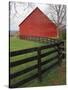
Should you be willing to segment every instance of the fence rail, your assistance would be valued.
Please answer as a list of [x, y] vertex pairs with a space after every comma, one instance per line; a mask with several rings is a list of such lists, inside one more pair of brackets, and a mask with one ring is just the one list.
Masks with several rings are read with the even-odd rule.
[[56, 46], [62, 44], [64, 42], [58, 42], [60, 43], [51, 44], [44, 46], [32, 48], [22, 50], [16, 51], [14, 51], [10, 52], [10, 57], [11, 57], [23, 54], [30, 53], [31, 51], [31, 53], [38, 50], [38, 49], [42, 50], [48, 48], [53, 48], [51, 47]]
[[[63, 48], [62, 47], [64, 46], [64, 42], [58, 42], [60, 43], [56, 43], [44, 46], [32, 48], [23, 50], [16, 51], [10, 52], [10, 57], [14, 57], [15, 56], [24, 54], [31, 53], [35, 51], [37, 52], [37, 55], [35, 56], [30, 57], [25, 59], [17, 60], [19, 61], [10, 62], [10, 68], [23, 64], [34, 61], [38, 61], [36, 62], [38, 63], [25, 69], [17, 72], [11, 73], [10, 74], [9, 80], [10, 79], [11, 80], [19, 76], [29, 72], [33, 70], [38, 69], [38, 72], [34, 75], [30, 77], [20, 81], [17, 83], [11, 85], [11, 81], [9, 84], [10, 89], [11, 88], [15, 88], [20, 86], [36, 78], [38, 78], [40, 82], [41, 80], [42, 82], [42, 73], [43, 73], [49, 69], [57, 64], [61, 64], [62, 59], [63, 57], [63, 53], [62, 52]], [[47, 56], [53, 53], [54, 53], [57, 52], [57, 55], [50, 58], [42, 62], [41, 58], [42, 60], [42, 58]], [[45, 49], [49, 49], [47, 48], [56, 48], [53, 50], [49, 51], [42, 54], [41, 51]], [[53, 63], [49, 66], [42, 70], [41, 68], [42, 66], [52, 62], [54, 61], [54, 63]]]

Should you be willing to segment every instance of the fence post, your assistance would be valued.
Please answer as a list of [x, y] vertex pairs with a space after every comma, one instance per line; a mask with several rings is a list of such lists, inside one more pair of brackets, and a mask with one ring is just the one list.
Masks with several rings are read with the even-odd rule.
[[41, 83], [42, 79], [42, 77], [41, 74], [42, 76], [41, 69], [41, 51], [39, 47], [38, 49], [38, 78]]
[[57, 46], [58, 50], [58, 64], [61, 65], [62, 61], [62, 53], [60, 45], [62, 44], [58, 44]]
[[62, 42], [60, 46], [62, 54], [62, 58], [64, 58], [64, 42]]

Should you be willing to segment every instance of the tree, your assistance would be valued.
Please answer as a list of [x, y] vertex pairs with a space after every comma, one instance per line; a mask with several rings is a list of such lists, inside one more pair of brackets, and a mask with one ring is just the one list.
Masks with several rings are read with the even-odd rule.
[[48, 5], [49, 7], [49, 12], [48, 12], [52, 20], [56, 25], [58, 29], [60, 37], [62, 38], [62, 36], [63, 30], [62, 30], [64, 26], [66, 30], [66, 5], [56, 5], [50, 4]]
[[56, 25], [60, 28], [61, 25], [65, 25], [66, 23], [66, 6], [64, 5], [57, 5], [49, 4], [49, 13], [51, 17], [51, 18]]
[[35, 7], [34, 6], [34, 4], [33, 3], [25, 2], [17, 2], [11, 1], [13, 2], [9, 2], [9, 13], [11, 17], [12, 15], [12, 18], [17, 17], [19, 14], [20, 16], [20, 13], [18, 7], [19, 5], [22, 9], [22, 11], [28, 10], [26, 9], [29, 8], [27, 9]]

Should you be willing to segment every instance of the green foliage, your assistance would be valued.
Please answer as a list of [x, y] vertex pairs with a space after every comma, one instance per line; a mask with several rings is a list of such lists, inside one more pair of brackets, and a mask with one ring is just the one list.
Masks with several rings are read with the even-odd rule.
[[62, 35], [63, 40], [66, 40], [66, 32], [63, 32]]
[[61, 31], [60, 34], [60, 38], [58, 39], [65, 40], [66, 40], [66, 31]]

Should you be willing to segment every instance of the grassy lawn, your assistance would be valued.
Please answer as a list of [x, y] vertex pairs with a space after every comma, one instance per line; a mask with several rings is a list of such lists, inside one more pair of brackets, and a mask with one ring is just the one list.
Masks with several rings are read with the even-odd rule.
[[14, 51], [17, 50], [30, 48], [39, 46], [44, 45], [44, 44], [32, 41], [24, 40], [20, 39], [16, 37], [11, 37], [10, 40], [10, 51]]
[[[28, 82], [30, 83], [27, 83], [21, 87], [30, 87], [34, 86], [32, 87], [39, 86], [44, 86], [48, 85], [46, 86], [51, 85], [58, 85], [65, 84], [65, 66], [64, 65], [60, 67], [55, 67], [50, 70], [44, 74], [43, 74], [42, 78], [43, 76], [43, 80], [40, 84], [36, 78], [35, 80]], [[25, 40], [20, 39], [16, 37], [12, 37], [11, 39], [10, 37], [10, 51], [14, 51], [24, 49], [35, 47], [40, 46], [42, 46], [46, 44], [31, 41]], [[37, 60], [35, 61], [34, 61], [24, 64], [22, 64], [12, 68], [10, 68], [10, 73], [18, 72], [19, 71], [24, 70], [24, 69], [36, 64], [37, 64]], [[34, 70], [30, 72], [15, 78], [11, 80], [11, 84], [17, 83], [18, 82], [26, 78], [26, 77], [30, 77], [30, 76], [35, 74], [37, 71], [37, 69]], [[18, 60], [27, 58], [33, 56], [37, 55], [37, 52], [34, 52], [26, 54], [13, 57], [10, 58], [10, 62], [18, 61]], [[53, 57], [54, 56], [58, 54], [56, 53], [54, 53], [44, 58], [42, 58], [42, 62], [49, 58]], [[41, 54], [42, 53], [44, 53], [54, 49], [55, 48], [50, 48], [52, 49], [48, 49], [42, 50]], [[45, 65], [41, 68], [45, 68], [46, 66]], [[62, 67], [64, 71], [62, 72], [61, 68], [62, 70]], [[61, 74], [63, 73], [63, 75], [61, 78]]]
[[39, 82], [38, 79], [36, 79], [32, 81], [30, 81], [30, 82], [25, 84], [24, 86], [22, 85], [21, 87], [27, 87], [25, 86], [30, 87], [34, 87], [38, 86], [36, 87], [41, 86], [48, 86], [61, 85], [65, 85], [66, 83], [65, 79], [66, 81], [66, 74], [64, 73], [66, 73], [65, 69], [65, 65], [63, 63], [60, 68], [60, 66], [56, 66], [52, 68], [46, 72], [42, 75], [42, 82]]

